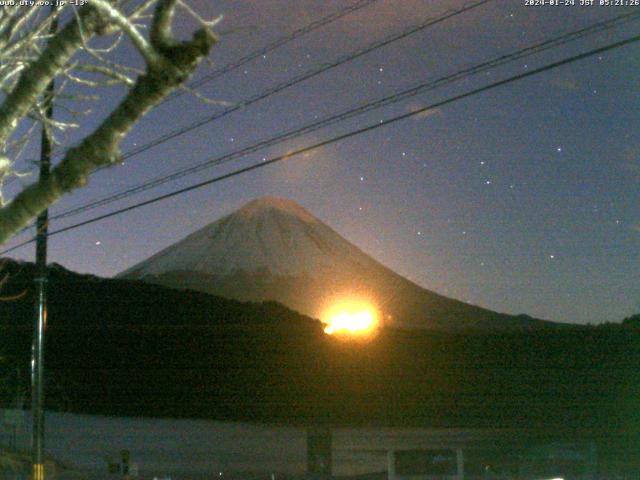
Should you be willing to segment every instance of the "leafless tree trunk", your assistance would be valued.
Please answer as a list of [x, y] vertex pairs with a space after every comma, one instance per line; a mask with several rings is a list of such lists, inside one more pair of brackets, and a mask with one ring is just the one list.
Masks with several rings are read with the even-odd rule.
[[[0, 108], [0, 189], [5, 178], [20, 173], [13, 170], [14, 160], [37, 124], [59, 133], [75, 126], [70, 123], [47, 122], [42, 110], [45, 88], [54, 78], [61, 78], [65, 84], [74, 83], [97, 89], [118, 83], [128, 86], [127, 94], [106, 118], [102, 119], [97, 128], [76, 146], [68, 150], [46, 180], [33, 183], [22, 190], [9, 202], [0, 206], [0, 245], [27, 225], [41, 212], [65, 194], [86, 184], [89, 174], [96, 169], [118, 163], [120, 143], [145, 114], [176, 88], [180, 87], [209, 52], [216, 39], [210, 28], [216, 23], [203, 21], [181, 0], [146, 0], [137, 4], [123, 0], [91, 0], [79, 9], [68, 6], [51, 13], [47, 7], [0, 7], [0, 88], [6, 93]], [[109, 58], [109, 50], [90, 47], [91, 37], [113, 35], [116, 43], [122, 38], [130, 40], [143, 58], [145, 67], [141, 70], [124, 66]], [[185, 14], [194, 16], [202, 25], [189, 41], [176, 41], [172, 31], [172, 21], [177, 8], [182, 6]], [[47, 33], [49, 24], [56, 14], [64, 26], [51, 38]], [[76, 60], [81, 55], [96, 60], [90, 62]], [[145, 22], [149, 33], [145, 36], [141, 27]], [[91, 74], [90, 78], [82, 78], [81, 73]], [[25, 129], [25, 121], [32, 127]]]

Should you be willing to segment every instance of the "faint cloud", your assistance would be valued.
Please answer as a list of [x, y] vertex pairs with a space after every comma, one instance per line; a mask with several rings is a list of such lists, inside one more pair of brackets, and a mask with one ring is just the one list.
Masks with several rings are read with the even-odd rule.
[[[269, 169], [269, 180], [277, 185], [281, 185], [282, 183], [289, 184], [303, 185], [307, 182], [313, 182], [319, 184], [330, 181], [335, 178], [334, 175], [335, 161], [331, 158], [327, 158], [323, 153], [323, 149], [319, 148], [298, 154], [293, 154], [303, 146], [301, 143], [295, 143], [283, 153], [279, 153], [273, 152], [264, 158], [271, 158], [271, 156], [282, 155], [283, 161], [279, 162]], [[308, 144], [316, 143], [317, 139], [312, 136], [306, 138]]]
[[579, 83], [576, 78], [569, 74], [563, 74], [565, 75], [553, 77], [550, 81], [551, 85], [561, 89], [569, 92], [573, 92], [577, 91], [579, 87]]
[[640, 176], [640, 163], [634, 163], [628, 162], [630, 163], [623, 163], [621, 168], [630, 173]]
[[629, 228], [633, 231], [640, 233], [640, 223], [633, 225]]
[[640, 177], [640, 163], [623, 163], [622, 165], [622, 169], [631, 174], [637, 177]]
[[640, 177], [640, 144], [627, 146], [622, 155], [622, 162], [617, 166], [621, 169], [628, 173], [632, 174], [633, 176]]
[[640, 145], [631, 146], [627, 147], [623, 155], [624, 161], [631, 163], [635, 163], [637, 164], [640, 160]]
[[640, 177], [640, 144], [632, 147], [628, 147], [623, 154], [623, 161], [620, 167], [625, 171], [635, 176]]
[[440, 114], [441, 110], [438, 108], [433, 108], [422, 111], [421, 110], [426, 107], [420, 104], [410, 104], [405, 108], [408, 113], [420, 112], [415, 114], [412, 118], [415, 120], [420, 120], [436, 115]]

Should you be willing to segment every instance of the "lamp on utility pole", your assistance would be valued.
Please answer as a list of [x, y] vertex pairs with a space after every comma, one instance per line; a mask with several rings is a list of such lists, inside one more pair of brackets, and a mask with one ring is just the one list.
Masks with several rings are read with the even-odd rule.
[[[48, 210], [44, 210], [37, 218], [36, 225], [36, 271], [35, 275], [36, 299], [36, 306], [33, 345], [32, 343], [31, 378], [32, 443], [32, 456], [33, 480], [44, 480], [45, 476], [44, 465], [44, 359], [45, 333], [47, 317], [46, 289], [47, 281], [47, 247], [48, 225]], [[50, 174], [52, 143], [46, 123], [53, 115], [53, 100], [55, 85], [53, 79], [46, 88], [43, 101], [44, 115], [41, 138], [40, 169], [39, 173], [40, 181], [47, 180]], [[51, 10], [53, 16], [50, 28], [50, 33], [56, 33], [58, 24], [55, 14], [56, 7], [52, 5]]]

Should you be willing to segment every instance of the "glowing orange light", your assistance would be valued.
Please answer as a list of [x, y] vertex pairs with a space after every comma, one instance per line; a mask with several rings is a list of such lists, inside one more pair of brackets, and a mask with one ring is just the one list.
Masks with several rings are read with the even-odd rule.
[[368, 335], [375, 331], [378, 326], [378, 322], [377, 313], [374, 307], [364, 302], [352, 301], [345, 301], [333, 306], [323, 315], [323, 320], [327, 325], [324, 330], [329, 335], [339, 334], [360, 335]]

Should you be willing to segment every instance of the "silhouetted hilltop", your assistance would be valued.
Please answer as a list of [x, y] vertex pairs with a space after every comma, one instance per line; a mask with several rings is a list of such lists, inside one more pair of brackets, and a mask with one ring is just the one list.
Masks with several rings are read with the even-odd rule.
[[[615, 326], [608, 328], [574, 328], [517, 333], [461, 335], [385, 329], [369, 342], [343, 341], [323, 334], [321, 323], [274, 303], [244, 303], [191, 291], [178, 291], [137, 281], [106, 279], [77, 274], [52, 266], [49, 284], [49, 317], [46, 354], [47, 400], [51, 408], [89, 413], [245, 420], [275, 423], [300, 424], [521, 427], [553, 431], [577, 429], [631, 432], [638, 427], [640, 347], [638, 329]], [[6, 262], [2, 272], [11, 276], [2, 290], [5, 297], [23, 294], [19, 298], [0, 302], [0, 321], [3, 403], [8, 405], [16, 393], [15, 366], [22, 368], [22, 387], [26, 387], [32, 322], [32, 265]]]
[[524, 331], [543, 328], [563, 328], [563, 324], [537, 319], [524, 315], [508, 315], [450, 298], [428, 290], [410, 281], [378, 262], [295, 202], [280, 198], [266, 197], [251, 201], [236, 211], [210, 224], [121, 273], [120, 277], [135, 279], [180, 289], [190, 289], [245, 301], [277, 301], [297, 311], [316, 318], [320, 317], [327, 303], [336, 299], [359, 297], [378, 307], [384, 324], [393, 327], [458, 332], [471, 330], [498, 331]]

